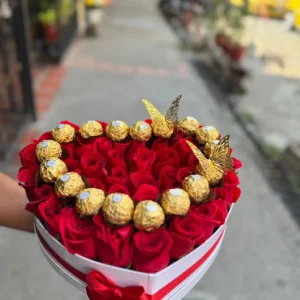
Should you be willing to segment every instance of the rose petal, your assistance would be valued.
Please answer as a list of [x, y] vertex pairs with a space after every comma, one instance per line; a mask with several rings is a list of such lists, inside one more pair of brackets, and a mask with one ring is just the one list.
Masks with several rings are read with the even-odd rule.
[[147, 200], [151, 200], [156, 201], [159, 195], [159, 190], [154, 186], [147, 184], [141, 184], [137, 189], [133, 197], [134, 200], [139, 202], [140, 201]]

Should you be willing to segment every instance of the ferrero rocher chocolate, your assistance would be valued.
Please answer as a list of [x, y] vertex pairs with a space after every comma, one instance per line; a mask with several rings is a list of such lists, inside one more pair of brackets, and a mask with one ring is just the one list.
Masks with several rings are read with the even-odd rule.
[[209, 162], [211, 165], [209, 168], [205, 169], [204, 169], [200, 163], [198, 164], [196, 168], [199, 174], [205, 177], [208, 181], [211, 186], [213, 186], [217, 184], [222, 178], [224, 174], [219, 171]]
[[177, 188], [175, 189], [170, 189], [166, 191], [162, 194], [161, 204], [164, 210], [166, 215], [176, 215], [183, 216], [187, 214], [189, 210], [190, 206], [190, 201], [188, 193], [182, 189]]
[[44, 182], [55, 182], [57, 179], [59, 177], [68, 171], [67, 168], [66, 164], [61, 160], [55, 157], [45, 160], [41, 163], [40, 168], [40, 175]]
[[106, 220], [110, 223], [116, 225], [122, 225], [126, 224], [132, 220], [133, 213], [134, 209], [134, 203], [133, 201], [128, 195], [120, 193], [114, 193], [107, 196], [104, 201], [102, 208], [103, 215]]
[[152, 134], [152, 128], [149, 124], [144, 121], [138, 121], [130, 127], [130, 134], [132, 138], [133, 139], [141, 141], [147, 141], [151, 138]]
[[55, 141], [56, 141], [59, 143], [68, 143], [73, 141], [75, 137], [75, 129], [71, 126], [67, 124], [59, 124], [57, 127], [52, 130], [52, 135]]
[[166, 123], [164, 122], [159, 122], [155, 125], [153, 124], [152, 126], [154, 135], [157, 137], [170, 138], [174, 131], [174, 128], [168, 127]]
[[85, 189], [77, 195], [76, 202], [76, 210], [80, 215], [81, 216], [92, 216], [98, 214], [98, 213], [101, 208], [105, 198], [104, 190], [103, 192], [101, 189], [92, 188], [89, 188]]
[[205, 145], [204, 150], [204, 154], [207, 155], [205, 156], [209, 158], [212, 154], [216, 146], [219, 142], [219, 140], [213, 140], [215, 141], [207, 142]]
[[136, 207], [134, 211], [133, 218], [135, 228], [140, 231], [148, 231], [148, 232], [156, 230], [158, 228], [164, 223], [165, 217], [163, 210], [160, 205], [153, 201], [149, 200], [144, 200], [146, 201], [139, 202]]
[[201, 176], [197, 174], [193, 175], [190, 175], [184, 178], [182, 182], [182, 186], [183, 188], [188, 194], [190, 198], [193, 202], [199, 203], [207, 199], [209, 195], [210, 191], [209, 183], [207, 179], [203, 176]]
[[184, 132], [186, 136], [187, 135], [194, 135], [196, 131], [199, 127], [199, 123], [194, 117], [188, 116], [178, 122], [178, 128]]
[[91, 121], [84, 122], [80, 128], [79, 131], [82, 137], [86, 139], [88, 138], [95, 137], [102, 135], [103, 131], [102, 129], [102, 125], [98, 122], [93, 120], [89, 120]]
[[114, 141], [121, 141], [125, 139], [128, 135], [129, 131], [129, 129], [126, 123], [122, 121], [118, 120], [116, 120], [109, 123], [106, 128], [106, 133], [108, 137]]
[[56, 180], [54, 188], [55, 190], [56, 195], [61, 198], [74, 197], [78, 195], [85, 187], [85, 185], [81, 177], [78, 173], [72, 172], [70, 172], [63, 175]]
[[36, 148], [36, 156], [39, 162], [40, 161], [41, 162], [45, 160], [50, 158], [55, 157], [59, 158], [62, 154], [62, 150], [60, 144], [55, 141], [51, 140], [44, 140], [39, 143], [38, 144]]
[[196, 137], [197, 141], [201, 144], [205, 144], [214, 140], [217, 140], [219, 137], [219, 133], [217, 129], [215, 127], [211, 126], [204, 126], [202, 127], [197, 129], [196, 132]]

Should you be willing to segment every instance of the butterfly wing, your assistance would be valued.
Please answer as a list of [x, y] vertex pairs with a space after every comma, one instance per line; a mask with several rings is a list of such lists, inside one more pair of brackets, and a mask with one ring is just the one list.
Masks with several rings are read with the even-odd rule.
[[165, 116], [166, 124], [167, 122], [168, 127], [172, 128], [177, 124], [178, 120], [178, 116], [179, 104], [182, 96], [180, 95], [173, 101]]
[[189, 146], [198, 160], [200, 165], [201, 165], [203, 170], [207, 170], [209, 167], [209, 162], [201, 151], [201, 150], [197, 148], [194, 144], [187, 140], [188, 141], [186, 141]]
[[156, 107], [147, 100], [145, 99], [142, 100], [145, 105], [148, 112], [149, 113], [152, 120], [153, 124], [154, 125], [158, 123], [163, 121], [164, 120], [164, 116], [158, 111]]
[[211, 161], [217, 170], [223, 173], [227, 172], [228, 170], [232, 170], [233, 166], [233, 164], [229, 151], [230, 150], [229, 143], [229, 135], [228, 135], [223, 138], [220, 141], [216, 146], [210, 158]]

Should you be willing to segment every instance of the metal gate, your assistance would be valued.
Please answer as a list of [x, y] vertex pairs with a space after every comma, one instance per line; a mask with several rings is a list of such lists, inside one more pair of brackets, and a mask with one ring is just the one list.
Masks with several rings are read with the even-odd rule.
[[12, 144], [16, 139], [25, 123], [29, 120], [35, 120], [36, 117], [35, 112], [31, 73], [29, 57], [29, 45], [27, 21], [28, 21], [27, 8], [27, 1], [21, 0], [0, 0], [0, 162], [4, 159], [6, 154], [8, 153]]

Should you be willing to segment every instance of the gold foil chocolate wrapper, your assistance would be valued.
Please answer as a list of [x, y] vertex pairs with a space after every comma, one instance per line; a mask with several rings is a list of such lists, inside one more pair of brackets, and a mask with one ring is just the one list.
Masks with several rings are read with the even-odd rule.
[[174, 215], [183, 216], [187, 214], [189, 210], [190, 206], [190, 199], [188, 193], [182, 189], [176, 188], [177, 189], [172, 189], [165, 191], [162, 195], [161, 204], [164, 210], [166, 215]]
[[208, 180], [203, 176], [201, 176], [197, 174], [193, 175], [190, 175], [184, 178], [182, 182], [182, 186], [183, 188], [188, 194], [190, 198], [193, 202], [200, 203], [208, 198], [208, 197], [210, 193], [210, 189]]
[[164, 222], [165, 218], [164, 212], [160, 205], [155, 202], [150, 200], [146, 200], [138, 203], [134, 211], [133, 218], [135, 228], [140, 231], [149, 231], [147, 232], [153, 231], [160, 227]]
[[72, 172], [70, 172], [63, 175], [56, 180], [54, 188], [55, 190], [56, 195], [61, 198], [74, 197], [78, 195], [85, 187], [85, 185], [81, 177], [78, 173]]
[[59, 177], [67, 172], [68, 172], [66, 164], [61, 160], [55, 157], [45, 160], [41, 163], [40, 168], [40, 175], [43, 180], [44, 181], [49, 183], [51, 182], [55, 182]]
[[41, 162], [50, 158], [54, 157], [58, 158], [61, 157], [62, 153], [62, 150], [60, 144], [55, 141], [51, 140], [44, 140], [39, 143], [38, 144], [36, 148], [36, 156], [39, 162]]
[[154, 135], [157, 137], [170, 138], [174, 131], [174, 128], [169, 128], [165, 122], [158, 122], [158, 123], [154, 125], [154, 123], [152, 126]]
[[213, 140], [215, 141], [207, 142], [205, 145], [204, 150], [204, 154], [207, 155], [205, 156], [209, 158], [212, 154], [216, 146], [221, 141], [217, 140]]
[[105, 195], [103, 190], [94, 188], [89, 188], [85, 189], [77, 195], [76, 202], [76, 211], [82, 216], [92, 216], [98, 214], [98, 213], [102, 206], [105, 198]]
[[205, 177], [208, 181], [211, 186], [213, 186], [217, 184], [222, 178], [223, 177], [223, 173], [219, 172], [215, 167], [208, 168], [205, 170], [202, 168], [201, 164], [198, 164], [196, 168], [199, 174]]
[[75, 137], [75, 129], [71, 126], [67, 124], [59, 124], [57, 127], [52, 130], [52, 135], [53, 139], [59, 143], [68, 143], [73, 141]]
[[152, 129], [151, 125], [150, 125], [144, 121], [138, 121], [130, 127], [130, 134], [132, 138], [133, 139], [141, 141], [147, 141], [151, 138], [152, 134]]
[[114, 121], [113, 121], [107, 125], [106, 129], [106, 133], [108, 137], [114, 141], [121, 141], [125, 139], [128, 135], [129, 131], [129, 129], [126, 123], [122, 121], [118, 120]]
[[79, 133], [80, 131], [81, 136], [86, 139], [88, 138], [95, 137], [102, 135], [103, 131], [102, 129], [102, 125], [98, 122], [93, 120], [85, 122], [84, 122], [80, 128]]
[[210, 142], [218, 139], [219, 137], [219, 133], [217, 129], [215, 127], [211, 126], [204, 126], [202, 127], [197, 129], [196, 132], [196, 137], [197, 141], [201, 144], [205, 144], [208, 142]]
[[131, 221], [132, 219], [134, 208], [134, 203], [133, 201], [128, 195], [120, 193], [114, 193], [107, 196], [104, 201], [102, 208], [103, 215], [106, 220], [110, 223], [116, 225], [124, 225]]
[[187, 135], [194, 135], [199, 127], [199, 123], [194, 117], [188, 116], [178, 122], [178, 128], [184, 132], [186, 136]]

